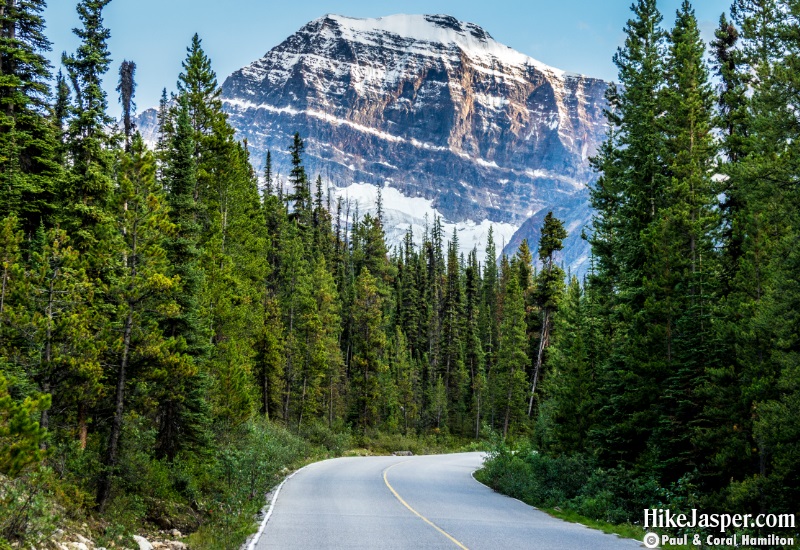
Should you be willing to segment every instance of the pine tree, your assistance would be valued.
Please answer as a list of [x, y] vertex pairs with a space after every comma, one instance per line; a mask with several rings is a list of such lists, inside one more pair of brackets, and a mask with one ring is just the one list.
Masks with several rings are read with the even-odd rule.
[[41, 223], [51, 223], [55, 187], [60, 176], [57, 160], [57, 137], [53, 127], [46, 117], [48, 109], [50, 66], [44, 54], [50, 50], [50, 43], [44, 34], [44, 21], [41, 14], [45, 6], [44, 0], [29, 0], [24, 2], [5, 0], [0, 5], [0, 219], [14, 213], [19, 219], [24, 232], [30, 236]]
[[492, 382], [495, 387], [496, 399], [503, 416], [503, 436], [506, 437], [516, 424], [524, 418], [525, 410], [525, 388], [527, 384], [526, 370], [529, 360], [526, 352], [527, 346], [524, 303], [517, 276], [510, 276], [506, 285], [503, 311], [499, 334], [499, 342], [496, 372]]
[[56, 160], [60, 166], [64, 166], [66, 155], [66, 135], [65, 128], [70, 112], [71, 107], [70, 100], [70, 88], [60, 69], [56, 75], [55, 90], [55, 100], [53, 108], [53, 125], [55, 130], [56, 142]]
[[390, 365], [392, 381], [397, 390], [397, 396], [398, 404], [402, 417], [403, 433], [408, 435], [409, 425], [414, 426], [418, 421], [420, 398], [420, 380], [417, 366], [410, 353], [407, 340], [400, 329], [396, 327], [394, 336], [390, 344], [391, 354]]
[[264, 171], [264, 178], [265, 182], [264, 189], [264, 193], [265, 197], [273, 195], [274, 189], [274, 185], [272, 169], [272, 162], [271, 151], [268, 150], [266, 156]]
[[465, 362], [469, 375], [471, 395], [470, 404], [475, 421], [474, 428], [475, 428], [474, 437], [478, 438], [480, 434], [482, 411], [486, 386], [485, 357], [481, 340], [480, 320], [481, 314], [481, 288], [480, 269], [477, 258], [477, 249], [473, 248], [469, 255], [465, 275]]
[[212, 134], [219, 124], [220, 118], [224, 118], [220, 96], [221, 91], [218, 86], [215, 72], [211, 69], [211, 62], [202, 48], [202, 41], [195, 32], [187, 51], [187, 57], [182, 63], [183, 70], [179, 76], [177, 85], [178, 95], [185, 97], [191, 123], [194, 132], [195, 154], [199, 155], [204, 148], [203, 137]]
[[[797, 264], [796, 243], [799, 232], [796, 212], [798, 167], [796, 149], [798, 130], [793, 104], [798, 90], [798, 40], [796, 31], [797, 3], [772, 0], [741, 0], [734, 3], [732, 15], [741, 32], [742, 72], [749, 78], [747, 134], [744, 144], [747, 156], [741, 159], [732, 173], [740, 185], [743, 206], [741, 213], [742, 254], [736, 266], [737, 276], [728, 299], [728, 331], [723, 335], [733, 339], [735, 355], [728, 373], [737, 380], [742, 391], [736, 420], [744, 419], [740, 427], [747, 442], [747, 452], [736, 455], [736, 463], [745, 465], [730, 474], [736, 480], [730, 485], [740, 502], [765, 508], [797, 497], [791, 486], [797, 481], [790, 465], [797, 447], [791, 443], [793, 428], [783, 414], [791, 414], [797, 398], [796, 350], [797, 342], [793, 310], [797, 303], [794, 270]], [[724, 418], [732, 416], [723, 404], [709, 410]], [[730, 445], [723, 445], [721, 455], [733, 454]]]
[[461, 272], [457, 254], [458, 250], [458, 237], [454, 228], [453, 239], [448, 243], [447, 252], [447, 270], [441, 314], [441, 342], [439, 346], [441, 353], [441, 362], [440, 371], [436, 374], [442, 376], [447, 394], [448, 415], [452, 420], [452, 428], [456, 428], [463, 424], [464, 406], [463, 395], [468, 382], [466, 369], [464, 361], [464, 330], [463, 291], [461, 279]]
[[140, 135], [136, 133], [131, 144], [131, 152], [123, 155], [120, 163], [119, 182], [116, 199], [117, 224], [123, 243], [123, 270], [115, 280], [113, 294], [116, 298], [116, 328], [119, 333], [112, 352], [116, 360], [116, 388], [114, 400], [114, 412], [105, 455], [105, 469], [98, 483], [97, 504], [99, 511], [105, 510], [111, 491], [111, 479], [118, 465], [120, 439], [122, 432], [126, 401], [126, 381], [133, 365], [150, 363], [167, 353], [168, 346], [159, 326], [159, 317], [155, 312], [167, 315], [176, 310], [173, 296], [180, 279], [170, 275], [166, 252], [163, 247], [163, 235], [168, 235], [175, 229], [167, 213], [166, 199], [158, 187], [155, 178], [155, 158], [146, 147]]
[[310, 226], [312, 205], [311, 204], [310, 183], [302, 161], [302, 154], [304, 150], [304, 144], [299, 133], [295, 133], [289, 149], [292, 167], [289, 177], [289, 181], [292, 191], [286, 198], [287, 201], [292, 201], [293, 217], [301, 227], [306, 227]]
[[107, 48], [110, 31], [103, 26], [102, 10], [111, 0], [83, 0], [76, 7], [83, 26], [73, 31], [82, 42], [73, 56], [63, 55], [62, 61], [72, 84], [73, 104], [67, 130], [67, 142], [71, 165], [66, 192], [61, 195], [66, 207], [64, 214], [77, 248], [82, 251], [93, 249], [97, 254], [93, 254], [97, 270], [105, 262], [100, 251], [109, 247], [97, 246], [110, 235], [113, 223], [108, 211], [112, 188], [112, 167], [113, 157], [109, 149], [112, 139], [106, 128], [114, 121], [106, 114], [107, 102], [101, 79], [110, 66], [110, 55]]
[[353, 350], [351, 384], [353, 395], [352, 404], [354, 417], [358, 425], [364, 430], [377, 425], [379, 421], [379, 407], [381, 391], [380, 383], [381, 375], [387, 368], [385, 357], [387, 342], [384, 326], [383, 305], [384, 300], [379, 291], [378, 282], [367, 269], [363, 268], [356, 282], [353, 313], [356, 330], [353, 340]]
[[664, 343], [666, 375], [662, 379], [662, 402], [655, 406], [661, 419], [657, 431], [662, 464], [667, 478], [676, 480], [693, 465], [692, 433], [699, 411], [694, 389], [703, 377], [703, 369], [712, 365], [710, 353], [711, 311], [715, 280], [719, 279], [712, 235], [718, 224], [715, 213], [717, 201], [710, 176], [716, 154], [711, 130], [712, 94], [703, 57], [705, 49], [691, 5], [684, 0], [669, 38], [667, 82], [661, 97], [666, 114], [661, 119], [666, 139], [665, 161], [668, 165], [669, 177], [664, 190], [664, 206], [659, 219], [643, 236], [655, 269], [647, 284], [653, 297], [646, 305], [662, 325], [659, 337]]
[[167, 383], [164, 391], [158, 396], [158, 432], [156, 440], [156, 455], [172, 460], [180, 449], [196, 447], [207, 439], [207, 407], [196, 399], [205, 384], [204, 378], [199, 370], [209, 358], [211, 350], [208, 328], [201, 315], [201, 293], [205, 278], [200, 263], [200, 226], [198, 222], [201, 205], [196, 201], [197, 184], [194, 154], [194, 137], [185, 99], [177, 111], [174, 134], [164, 152], [163, 185], [166, 189], [166, 200], [169, 207], [169, 219], [175, 228], [164, 240], [163, 246], [170, 269], [169, 275], [178, 279], [175, 296], [178, 311], [161, 319], [160, 324], [164, 336], [170, 339], [171, 350], [163, 362], [162, 376]]
[[726, 159], [719, 168], [725, 176], [718, 189], [725, 197], [720, 206], [723, 222], [721, 238], [725, 246], [725, 253], [723, 259], [723, 283], [726, 290], [730, 290], [742, 252], [743, 240], [743, 222], [741, 218], [743, 205], [742, 184], [741, 177], [737, 177], [735, 168], [746, 153], [745, 146], [748, 134], [747, 123], [748, 122], [746, 89], [748, 78], [743, 69], [743, 55], [738, 47], [739, 39], [739, 30], [722, 14], [712, 45], [713, 49], [716, 75], [720, 79], [716, 125], [722, 132], [721, 149]]
[[613, 58], [619, 72], [620, 87], [611, 86], [607, 95], [609, 130], [608, 136], [593, 164], [602, 173], [591, 193], [591, 202], [597, 213], [593, 221], [594, 230], [591, 242], [598, 269], [593, 282], [604, 290], [605, 303], [600, 305], [609, 321], [608, 336], [614, 339], [611, 353], [600, 369], [602, 400], [598, 405], [603, 412], [600, 424], [594, 432], [602, 460], [609, 464], [638, 458], [648, 445], [648, 437], [658, 419], [652, 408], [664, 370], [663, 321], [650, 305], [658, 304], [658, 296], [646, 282], [658, 276], [654, 248], [648, 248], [641, 237], [660, 217], [665, 198], [666, 168], [664, 164], [665, 142], [660, 123], [662, 109], [660, 93], [665, 83], [663, 45], [664, 37], [655, 0], [638, 0], [632, 7], [633, 17], [625, 27], [626, 41]]
[[17, 476], [28, 466], [39, 463], [44, 457], [45, 453], [40, 447], [47, 434], [34, 419], [37, 414], [50, 407], [50, 398], [46, 395], [27, 397], [21, 401], [13, 399], [8, 391], [8, 381], [0, 370], [0, 473], [13, 478]]
[[341, 323], [339, 298], [333, 277], [329, 271], [323, 257], [319, 256], [316, 261], [311, 276], [316, 285], [313, 291], [314, 307], [306, 321], [307, 340], [310, 344], [309, 356], [303, 372], [303, 393], [301, 408], [307, 418], [325, 416], [330, 426], [333, 422], [334, 414], [342, 408], [340, 387], [343, 362], [338, 344]]
[[285, 353], [283, 370], [284, 378], [283, 386], [284, 391], [281, 417], [288, 423], [293, 417], [300, 418], [295, 408], [302, 397], [302, 371], [307, 352], [305, 327], [306, 321], [313, 312], [315, 305], [313, 295], [313, 283], [310, 276], [311, 268], [306, 257], [303, 241], [295, 224], [287, 224], [280, 246], [279, 259], [278, 287], [280, 291], [280, 303], [285, 331]]
[[261, 398], [261, 413], [267, 418], [279, 418], [282, 412], [283, 380], [283, 366], [285, 351], [285, 342], [280, 308], [278, 302], [266, 286], [262, 303], [263, 312], [254, 346], [256, 351], [255, 364], [255, 371], [258, 381]]
[[119, 71], [119, 82], [116, 90], [120, 95], [119, 101], [122, 106], [123, 124], [123, 132], [125, 139], [125, 148], [129, 153], [132, 134], [135, 129], [135, 125], [132, 120], [132, 114], [135, 110], [136, 106], [133, 101], [133, 97], [135, 93], [135, 76], [136, 64], [131, 61], [124, 60], [120, 66]]
[[169, 102], [166, 88], [163, 88], [159, 103], [157, 115], [157, 120], [158, 136], [155, 148], [157, 159], [159, 163], [157, 174], [160, 180], [164, 178], [163, 169], [164, 157], [168, 148], [174, 132], [173, 118], [169, 108]]
[[[220, 144], [218, 159], [207, 164], [211, 184], [207, 189], [208, 218], [203, 261], [207, 281], [204, 300], [205, 314], [210, 321], [214, 351], [210, 365], [216, 384], [211, 399], [216, 408], [216, 414], [232, 427], [245, 422], [254, 412], [254, 395], [249, 386], [252, 382], [255, 351], [252, 346], [253, 330], [256, 325], [257, 310], [250, 306], [260, 300], [262, 284], [269, 271], [266, 262], [266, 238], [256, 177], [250, 164], [246, 149], [240, 144], [228, 139]], [[229, 133], [230, 127], [226, 124], [219, 134], [211, 134], [216, 140]]]
[[544, 362], [544, 354], [550, 342], [550, 334], [552, 327], [553, 317], [558, 307], [558, 302], [563, 290], [564, 272], [555, 263], [555, 253], [563, 249], [562, 241], [568, 236], [561, 221], [549, 212], [546, 216], [542, 227], [538, 253], [539, 259], [543, 263], [543, 268], [537, 279], [536, 298], [538, 309], [541, 313], [541, 327], [539, 333], [539, 342], [533, 374], [527, 415], [531, 416], [536, 387]]
[[360, 222], [354, 225], [352, 232], [352, 255], [353, 269], [359, 274], [364, 267], [377, 279], [381, 292], [386, 295], [394, 280], [394, 275], [388, 255], [383, 227], [379, 219], [367, 213]]
[[[484, 349], [485, 367], [488, 388], [493, 388], [497, 361], [497, 353], [499, 342], [500, 311], [498, 298], [499, 294], [499, 279], [496, 250], [493, 235], [493, 229], [491, 225], [487, 237], [487, 243], [483, 268], [481, 295], [481, 307], [479, 320], [481, 340]], [[495, 418], [496, 408], [495, 391], [487, 393], [488, 401], [488, 412], [491, 426], [495, 428]]]
[[[0, 251], [2, 286], [0, 294], [0, 371], [4, 371], [12, 386], [14, 394], [34, 397], [37, 393], [50, 394], [58, 418], [55, 423], [71, 430], [78, 423], [78, 435], [82, 448], [86, 443], [86, 406], [96, 402], [101, 393], [101, 359], [106, 342], [95, 335], [93, 324], [99, 306], [93, 302], [94, 289], [81, 265], [79, 254], [70, 247], [65, 231], [40, 227], [24, 260], [21, 251], [22, 235], [15, 217], [4, 219], [0, 231]], [[50, 428], [52, 411], [47, 407], [42, 409], [39, 423], [42, 429]]]

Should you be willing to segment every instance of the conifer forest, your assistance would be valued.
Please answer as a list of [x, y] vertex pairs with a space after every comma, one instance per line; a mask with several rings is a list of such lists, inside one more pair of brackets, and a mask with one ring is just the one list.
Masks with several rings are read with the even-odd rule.
[[[250, 151], [226, 120], [212, 58], [195, 34], [175, 82], [164, 82], [157, 143], [150, 148], [135, 128], [136, 63], [128, 59], [113, 67], [102, 10], [111, 0], [77, 0], [80, 46], [52, 68], [41, 0], [0, 0], [0, 549], [41, 545], [59, 526], [87, 523], [108, 545], [145, 524], [192, 533], [197, 548], [235, 548], [249, 531], [267, 489], [304, 462], [361, 448], [441, 450], [488, 444], [493, 450], [483, 475], [489, 485], [542, 506], [571, 507], [584, 516], [614, 523], [641, 522], [641, 509], [659, 504], [685, 510], [797, 512], [800, 496], [800, 0], [736, 0], [706, 45], [689, 0], [674, 14], [659, 14], [655, 0], [635, 0], [615, 61], [620, 77], [608, 90], [608, 136], [592, 163], [600, 178], [590, 191], [594, 222], [582, 230], [592, 247], [590, 274], [578, 280], [558, 261], [566, 229], [552, 213], [545, 218], [540, 242], [523, 242], [514, 256], [500, 255], [490, 232], [486, 249], [460, 254], [457, 233], [446, 234], [438, 217], [420, 234], [408, 232], [399, 247], [385, 242], [380, 197], [376, 216], [330, 194], [328, 182], [305, 170], [303, 135], [285, 144], [293, 162], [290, 174], [274, 174], [270, 151]], [[118, 97], [106, 97], [103, 79], [118, 79]], [[109, 101], [122, 105], [120, 121], [107, 115]], [[266, 169], [256, 174], [250, 162], [257, 153]]]

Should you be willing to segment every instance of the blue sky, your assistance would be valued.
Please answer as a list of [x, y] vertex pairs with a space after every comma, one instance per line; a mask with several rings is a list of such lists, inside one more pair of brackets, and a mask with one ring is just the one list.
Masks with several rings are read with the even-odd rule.
[[[173, 90], [191, 35], [198, 32], [221, 83], [233, 71], [260, 57], [307, 22], [328, 13], [362, 17], [376, 17], [398, 13], [445, 13], [480, 25], [497, 40], [554, 67], [610, 80], [615, 79], [617, 72], [610, 58], [623, 40], [622, 28], [630, 15], [631, 0], [485, 0], [478, 2], [463, 0], [437, 0], [393, 2], [378, 0], [323, 1], [317, 0], [273, 1], [255, 0], [113, 0], [105, 9], [105, 25], [112, 31], [109, 47], [114, 62], [105, 83], [111, 114], [119, 113], [115, 89], [119, 63], [125, 58], [136, 62], [138, 87], [135, 100], [140, 110], [156, 105], [162, 88]], [[76, 0], [50, 0], [45, 13], [48, 36], [53, 43], [52, 62], [57, 69], [62, 51], [73, 52], [78, 43], [70, 30], [79, 24], [75, 8]], [[711, 37], [721, 13], [728, 10], [731, 0], [695, 0], [695, 8], [706, 40]], [[681, 0], [659, 0], [665, 26], [671, 27]]]

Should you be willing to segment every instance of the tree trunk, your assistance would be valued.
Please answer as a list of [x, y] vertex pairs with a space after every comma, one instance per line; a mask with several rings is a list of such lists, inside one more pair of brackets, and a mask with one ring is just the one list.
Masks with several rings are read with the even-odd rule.
[[531, 391], [530, 395], [528, 412], [528, 416], [531, 417], [535, 390], [538, 380], [539, 373], [543, 362], [543, 353], [549, 342], [549, 337], [550, 313], [548, 308], [545, 308], [544, 313], [544, 318], [542, 328], [542, 332], [539, 345], [536, 364], [535, 365]]
[[475, 428], [475, 438], [478, 439], [480, 434], [480, 419], [481, 399], [480, 392], [478, 392], [476, 400], [476, 405]]
[[79, 438], [80, 448], [82, 451], [86, 449], [88, 437], [88, 427], [86, 409], [86, 405], [84, 401], [80, 401], [78, 408], [78, 422]]
[[[48, 292], [48, 304], [46, 310], [46, 315], [47, 321], [46, 330], [45, 353], [44, 351], [42, 390], [44, 394], [49, 394], [51, 390], [51, 372], [52, 350], [53, 305], [55, 292], [54, 288], [55, 280], [58, 274], [58, 268], [50, 280]], [[49, 413], [48, 409], [44, 409], [41, 414], [40, 423], [40, 427], [46, 430], [49, 428]], [[42, 441], [39, 447], [44, 451], [47, 447], [46, 442]]]
[[101, 477], [98, 489], [97, 509], [102, 513], [105, 509], [111, 490], [111, 478], [112, 470], [116, 467], [118, 459], [118, 447], [122, 426], [124, 407], [124, 393], [126, 372], [130, 347], [133, 321], [133, 309], [130, 305], [124, 328], [122, 356], [118, 372], [115, 401], [115, 412], [113, 418], [106, 459], [106, 468]]

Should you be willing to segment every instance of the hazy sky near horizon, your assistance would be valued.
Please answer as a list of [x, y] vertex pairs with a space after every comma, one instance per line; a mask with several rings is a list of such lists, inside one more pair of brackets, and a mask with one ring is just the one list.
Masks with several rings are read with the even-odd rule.
[[[565, 70], [610, 80], [617, 79], [612, 57], [624, 39], [623, 28], [630, 15], [631, 0], [529, 0], [525, 1], [501, 0], [475, 2], [468, 0], [407, 0], [401, 3], [382, 0], [305, 0], [297, 2], [269, 2], [258, 0], [114, 0], [104, 9], [104, 24], [111, 32], [109, 48], [113, 62], [104, 84], [108, 95], [111, 115], [119, 114], [116, 87], [119, 63], [126, 58], [137, 63], [137, 88], [135, 100], [139, 111], [157, 105], [162, 88], [173, 91], [191, 36], [197, 31], [221, 83], [230, 73], [259, 58], [309, 21], [330, 13], [359, 17], [377, 17], [399, 13], [442, 13], [480, 25], [498, 41], [547, 64]], [[75, 7], [78, 0], [50, 0], [44, 15], [49, 39], [54, 43], [50, 58], [57, 72], [62, 51], [73, 52], [79, 43], [71, 31], [80, 24]], [[728, 11], [732, 0], [695, 0], [695, 9], [705, 40], [711, 39], [721, 13]], [[670, 29], [682, 0], [658, 0], [659, 8], [664, 16], [664, 26]]]

